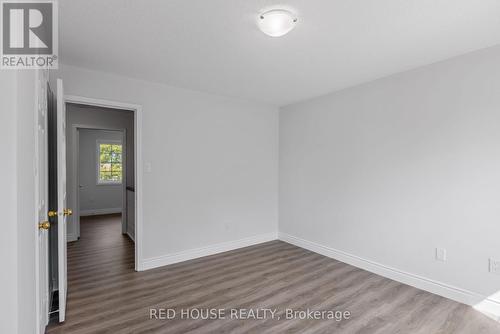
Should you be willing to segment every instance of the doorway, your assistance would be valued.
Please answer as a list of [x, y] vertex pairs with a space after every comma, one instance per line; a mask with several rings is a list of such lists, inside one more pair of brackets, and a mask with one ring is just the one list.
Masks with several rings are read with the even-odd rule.
[[[123, 177], [126, 181], [122, 183], [122, 208], [121, 225], [122, 233], [128, 235], [134, 242], [134, 267], [136, 271], [141, 270], [141, 264], [142, 246], [141, 242], [142, 228], [142, 156], [141, 143], [142, 107], [138, 105], [76, 96], [66, 95], [65, 100], [68, 118], [67, 127], [71, 133], [67, 138], [69, 150], [73, 152], [77, 151], [76, 145], [79, 141], [77, 137], [77, 131], [95, 129], [110, 131], [121, 132], [123, 145], [122, 150], [125, 150], [123, 165]], [[77, 170], [72, 167], [79, 164], [77, 155], [72, 153], [68, 158], [68, 177], [72, 178], [68, 182], [68, 201], [75, 207], [77, 211], [81, 211], [80, 200], [81, 190], [79, 181], [75, 174]], [[68, 226], [68, 240], [78, 240], [81, 236], [81, 226], [80, 222], [81, 212], [74, 212], [74, 226]], [[74, 177], [70, 176], [70, 169]], [[90, 212], [83, 212], [84, 216]], [[101, 119], [97, 123], [95, 119]], [[106, 210], [100, 212], [106, 213]], [[92, 213], [101, 213], [97, 211]]]
[[[74, 210], [64, 210], [65, 221], [64, 252], [63, 270], [68, 272], [52, 284], [55, 288], [54, 294], [62, 287], [70, 293], [59, 301], [52, 318], [54, 323], [65, 321], [66, 300], [71, 306], [71, 290], [80, 274], [74, 274], [81, 271], [74, 263], [81, 249], [89, 250], [89, 242], [101, 246], [105, 243], [116, 243], [126, 256], [117, 258], [117, 263], [140, 271], [141, 238], [141, 221], [140, 217], [142, 204], [140, 197], [142, 188], [140, 139], [141, 117], [141, 106], [73, 96], [64, 96], [63, 111], [64, 135], [56, 135], [57, 147], [64, 147], [65, 159], [56, 159], [57, 170], [63, 170], [68, 179], [64, 184], [68, 207]], [[61, 256], [59, 241], [63, 238], [58, 238], [57, 247], [50, 247], [49, 254], [57, 260]], [[82, 228], [81, 219], [85, 220], [86, 227]], [[54, 270], [60, 274], [61, 270], [56, 265]], [[104, 249], [104, 256], [111, 254]], [[95, 283], [99, 283], [99, 278], [95, 277]], [[117, 235], [109, 235], [118, 230]], [[52, 187], [58, 187], [57, 181]], [[82, 236], [86, 239], [83, 243]]]
[[[72, 125], [72, 133], [73, 143], [72, 156], [73, 164], [69, 164], [71, 173], [68, 178], [73, 184], [74, 227], [68, 235], [68, 241], [76, 241], [80, 239], [81, 233], [81, 217], [85, 217], [105, 215], [120, 215], [121, 225], [121, 232], [134, 240], [135, 227], [133, 214], [135, 207], [135, 202], [133, 191], [135, 187], [133, 172], [128, 173], [128, 169], [133, 168], [134, 163], [132, 154], [128, 157], [127, 142], [133, 141], [133, 136], [127, 136], [127, 127], [130, 132], [133, 127], [133, 115], [125, 113], [118, 126], [129, 126], [122, 128], [115, 128], [92, 125]], [[82, 116], [82, 110], [68, 106], [68, 114], [70, 121], [72, 110]], [[95, 118], [94, 122], [99, 124], [99, 118]]]

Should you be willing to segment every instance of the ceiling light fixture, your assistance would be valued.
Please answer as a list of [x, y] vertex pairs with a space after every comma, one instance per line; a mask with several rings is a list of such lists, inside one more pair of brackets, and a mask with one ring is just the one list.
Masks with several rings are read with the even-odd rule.
[[295, 27], [297, 20], [296, 16], [288, 10], [280, 9], [274, 9], [263, 13], [260, 15], [258, 21], [258, 25], [261, 31], [270, 36], [275, 37], [279, 37], [284, 35], [291, 31]]

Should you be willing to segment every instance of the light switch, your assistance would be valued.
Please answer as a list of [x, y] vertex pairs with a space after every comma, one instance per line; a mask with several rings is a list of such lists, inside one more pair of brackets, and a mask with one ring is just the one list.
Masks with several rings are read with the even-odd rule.
[[500, 275], [500, 260], [491, 258], [489, 260], [489, 271], [494, 274]]
[[436, 260], [445, 262], [447, 259], [447, 254], [446, 249], [442, 248], [436, 248]]
[[150, 162], [146, 162], [145, 165], [145, 169], [147, 173], [151, 173], [152, 169], [152, 166]]

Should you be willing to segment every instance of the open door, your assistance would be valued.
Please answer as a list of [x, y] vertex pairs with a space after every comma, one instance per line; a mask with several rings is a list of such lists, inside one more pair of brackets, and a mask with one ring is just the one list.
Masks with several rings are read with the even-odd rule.
[[57, 82], [57, 187], [58, 209], [58, 280], [59, 314], [59, 322], [63, 322], [65, 319], [67, 288], [67, 215], [72, 214], [71, 210], [66, 209], [67, 196], [66, 195], [66, 116], [64, 96], [63, 85], [62, 79], [58, 79]]

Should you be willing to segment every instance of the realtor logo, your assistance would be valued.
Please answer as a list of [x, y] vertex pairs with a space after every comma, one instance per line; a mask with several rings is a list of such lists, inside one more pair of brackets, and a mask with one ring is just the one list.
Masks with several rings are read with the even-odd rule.
[[32, 2], [24, 2], [8, 0], [1, 0], [1, 12], [0, 16], [2, 20], [1, 45], [1, 57], [0, 68], [5, 69], [36, 69], [43, 68], [54, 69], [58, 67], [57, 12], [57, 2], [49, 0]]

